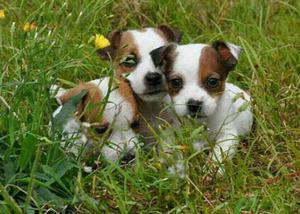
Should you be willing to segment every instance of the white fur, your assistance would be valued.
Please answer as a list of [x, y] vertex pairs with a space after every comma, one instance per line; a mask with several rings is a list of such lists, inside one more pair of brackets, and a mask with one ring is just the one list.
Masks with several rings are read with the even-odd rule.
[[168, 94], [166, 90], [158, 94], [152, 95], [148, 95], [144, 93], [147, 92], [147, 88], [145, 84], [145, 78], [146, 74], [150, 73], [155, 72], [161, 73], [161, 71], [155, 67], [151, 58], [150, 53], [153, 50], [161, 46], [165, 45], [165, 40], [152, 28], [146, 28], [145, 31], [130, 30], [129, 32], [131, 33], [134, 40], [134, 42], [138, 49], [140, 56], [139, 62], [133, 72], [129, 73], [127, 77], [131, 84], [133, 91], [143, 100], [149, 102], [158, 100], [162, 98]]
[[127, 130], [129, 121], [132, 121], [133, 116], [133, 111], [131, 106], [128, 102], [119, 92], [119, 91], [113, 88], [109, 90], [109, 84], [110, 78], [106, 77], [106, 78], [94, 80], [92, 81], [91, 82], [98, 86], [103, 96], [105, 96], [109, 93], [108, 103], [106, 104], [103, 116], [106, 121], [110, 123], [114, 123], [114, 128], [120, 130], [124, 129]]
[[225, 44], [229, 47], [230, 51], [235, 58], [238, 59], [240, 54], [242, 50], [242, 49], [241, 47], [231, 43], [226, 42], [228, 43]]
[[[213, 159], [218, 162], [222, 162], [224, 158], [231, 158], [234, 153], [236, 144], [238, 143], [238, 136], [246, 134], [250, 132], [252, 124], [252, 114], [250, 105], [241, 112], [240, 108], [250, 102], [250, 96], [244, 91], [233, 84], [227, 83], [226, 84], [224, 93], [218, 97], [213, 97], [208, 94], [203, 86], [199, 82], [199, 66], [201, 50], [208, 45], [203, 44], [191, 44], [185, 45], [177, 46], [176, 50], [177, 56], [174, 63], [172, 75], [178, 75], [183, 77], [184, 84], [179, 93], [172, 97], [172, 103], [177, 114], [181, 116], [188, 116], [188, 112], [187, 103], [189, 99], [193, 99], [203, 101], [203, 106], [200, 115], [204, 117], [199, 121], [205, 123], [209, 131], [209, 137], [217, 142], [214, 151]], [[240, 48], [234, 44], [227, 43], [234, 57], [238, 58], [240, 52]], [[204, 141], [194, 142], [194, 149], [204, 149]]]
[[[170, 109], [163, 110], [165, 106], [164, 100], [169, 100], [170, 98], [167, 94], [167, 90], [163, 91], [161, 93], [153, 95], [146, 95], [147, 88], [144, 81], [145, 77], [148, 72], [154, 72], [163, 73], [160, 69], [154, 66], [150, 53], [153, 50], [166, 44], [166, 40], [159, 35], [154, 28], [147, 28], [143, 31], [133, 30], [128, 30], [132, 35], [134, 42], [138, 49], [140, 56], [139, 62], [135, 69], [126, 77], [130, 82], [132, 88], [135, 93], [141, 101], [139, 103], [139, 111], [142, 117], [141, 119], [140, 126], [141, 134], [144, 138], [145, 143], [152, 143], [156, 140], [153, 137], [153, 131], [157, 133], [159, 130], [159, 126], [164, 120], [169, 123], [175, 123], [174, 117]], [[163, 78], [164, 84], [166, 89], [166, 81], [164, 75]]]
[[202, 112], [204, 116], [211, 115], [214, 111], [217, 105], [217, 99], [209, 96], [205, 89], [200, 86], [199, 85], [198, 73], [199, 69], [199, 62], [201, 50], [208, 45], [198, 44], [190, 44], [188, 45], [184, 45], [178, 46], [176, 50], [178, 54], [176, 58], [181, 60], [176, 60], [173, 66], [174, 70], [175, 70], [177, 75], [183, 78], [183, 87], [176, 96], [172, 97], [173, 104], [176, 112], [179, 116], [184, 116], [188, 113], [188, 109], [186, 104], [191, 98], [197, 100], [202, 100], [203, 102]]
[[[145, 144], [156, 143], [156, 139], [154, 137], [158, 132], [165, 142], [170, 141], [175, 138], [172, 134], [165, 137], [163, 133], [165, 130], [160, 130], [160, 125], [166, 123], [171, 124], [174, 126], [180, 126], [177, 120], [170, 108], [166, 108], [165, 104], [170, 102], [170, 97], [167, 93], [166, 78], [163, 75], [164, 86], [164, 90], [160, 93], [153, 95], [148, 95], [144, 93], [148, 91], [145, 82], [145, 77], [148, 72], [157, 72], [162, 74], [162, 71], [158, 68], [154, 66], [150, 53], [153, 50], [167, 44], [166, 40], [159, 35], [153, 28], [146, 28], [146, 31], [140, 31], [134, 30], [128, 31], [133, 35], [134, 42], [138, 49], [140, 56], [139, 62], [136, 68], [126, 77], [130, 82], [133, 90], [140, 100], [139, 101], [139, 111], [141, 115], [140, 129], [140, 133], [143, 138]], [[185, 170], [184, 164], [180, 161], [172, 165], [168, 166], [168, 173], [178, 175], [183, 178]]]
[[[132, 121], [134, 115], [131, 106], [125, 98], [115, 89], [110, 89], [109, 86], [110, 77], [104, 78], [91, 81], [92, 83], [96, 84], [101, 92], [102, 96], [108, 95], [108, 102], [104, 109], [103, 116], [106, 122], [112, 123], [112, 132], [107, 141], [112, 142], [108, 145], [104, 145], [102, 149], [102, 153], [105, 158], [110, 161], [115, 161], [119, 159], [121, 153], [134, 150], [135, 146], [138, 143], [135, 132], [130, 128], [130, 121]], [[85, 134], [85, 130], [89, 127], [83, 127], [83, 125], [75, 116], [71, 116], [68, 120], [63, 126], [63, 139], [62, 146], [66, 148], [65, 140], [70, 138], [74, 139], [73, 143], [67, 146], [66, 150], [78, 156], [80, 152], [86, 144], [92, 145], [94, 143], [89, 140]], [[54, 118], [61, 110], [63, 106], [59, 106], [53, 114]]]
[[61, 105], [62, 105], [62, 104], [59, 98], [61, 96], [65, 93], [65, 89], [62, 88], [57, 85], [51, 85], [49, 92], [50, 96], [55, 98], [58, 104]]

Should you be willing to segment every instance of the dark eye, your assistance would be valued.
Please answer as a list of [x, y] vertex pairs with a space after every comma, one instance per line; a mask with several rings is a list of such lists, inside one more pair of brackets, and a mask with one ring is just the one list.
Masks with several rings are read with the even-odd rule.
[[172, 79], [169, 81], [169, 82], [172, 88], [178, 90], [182, 88], [183, 82], [181, 78], [177, 77]]
[[94, 128], [95, 133], [100, 135], [106, 132], [109, 126], [108, 124], [104, 124], [103, 126], [97, 127]]
[[135, 55], [133, 54], [129, 54], [131, 55], [126, 56], [121, 62], [122, 65], [129, 68], [135, 67], [137, 64], [137, 59]]
[[212, 77], [211, 77], [209, 78], [208, 78], [207, 82], [207, 86], [210, 88], [215, 88], [219, 86], [219, 82], [220, 80], [216, 78]]

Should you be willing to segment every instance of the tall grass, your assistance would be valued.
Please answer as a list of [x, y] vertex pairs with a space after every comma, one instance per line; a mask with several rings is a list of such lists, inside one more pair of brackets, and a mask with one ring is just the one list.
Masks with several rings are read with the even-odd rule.
[[[224, 0], [200, 1], [185, 0], [131, 1], [94, 0], [86, 1], [50, 0], [22, 1], [0, 1], [0, 9], [5, 10], [5, 17], [0, 20], [0, 207], [1, 213], [68, 212], [91, 213], [189, 213], [289, 213], [298, 213], [300, 208], [300, 183], [297, 175], [300, 165], [300, 112], [299, 108], [300, 92], [300, 25], [300, 2], [295, 0], [284, 1], [262, 0]], [[168, 177], [158, 158], [154, 152], [140, 150], [134, 163], [126, 165], [104, 165], [88, 175], [82, 171], [80, 161], [65, 155], [59, 146], [60, 139], [49, 134], [48, 123], [56, 106], [55, 101], [49, 98], [49, 86], [55, 82], [67, 87], [77, 82], [94, 79], [110, 74], [109, 66], [99, 59], [93, 46], [93, 36], [97, 33], [105, 34], [114, 29], [138, 28], [146, 26], [154, 26], [161, 23], [167, 23], [181, 29], [184, 33], [183, 43], [198, 42], [209, 43], [217, 39], [222, 39], [241, 45], [244, 51], [236, 70], [230, 74], [230, 81], [250, 91], [254, 101], [255, 127], [253, 133], [240, 144], [238, 153], [232, 162], [227, 164], [225, 175], [209, 183], [204, 183], [205, 171], [205, 154], [201, 153], [194, 154], [191, 149], [185, 150], [184, 156], [188, 166], [188, 177], [184, 180]], [[189, 126], [179, 131], [180, 143], [190, 148]], [[24, 33], [23, 27], [26, 22], [35, 23], [36, 28]]]

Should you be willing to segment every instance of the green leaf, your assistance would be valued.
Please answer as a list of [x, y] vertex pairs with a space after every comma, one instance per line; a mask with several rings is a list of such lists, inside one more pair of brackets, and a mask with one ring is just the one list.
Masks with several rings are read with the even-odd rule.
[[81, 200], [86, 203], [87, 207], [91, 208], [89, 209], [96, 211], [94, 212], [99, 212], [98, 205], [99, 204], [98, 201], [97, 201], [91, 197], [86, 194], [87, 193], [82, 193], [80, 197]]
[[234, 209], [233, 213], [236, 214], [240, 214], [245, 204], [245, 200], [246, 199], [242, 198], [238, 200]]
[[74, 96], [67, 102], [63, 105], [61, 111], [54, 117], [53, 122], [53, 126], [54, 130], [61, 131], [63, 126], [72, 115], [74, 112], [76, 108], [76, 107], [88, 91], [86, 90], [82, 90], [80, 93]]
[[[63, 177], [66, 173], [67, 172], [72, 169], [76, 167], [76, 165], [71, 163], [71, 162], [64, 160], [57, 162], [52, 168], [53, 168], [52, 172], [53, 171], [55, 175], [55, 178], [52, 178], [46, 182], [49, 186], [57, 180], [55, 179], [59, 179]], [[50, 175], [53, 176], [53, 174]]]
[[26, 135], [22, 143], [21, 149], [21, 153], [18, 159], [18, 168], [19, 166], [22, 171], [24, 169], [32, 158], [34, 154], [35, 154], [37, 141], [35, 137], [31, 135]]
[[[70, 194], [71, 194], [70, 190], [67, 188], [61, 179], [61, 176], [58, 174], [57, 173], [55, 169], [54, 168], [47, 165], [43, 165], [42, 168], [45, 173], [52, 176], [52, 177], [64, 190]], [[51, 180], [50, 183], [52, 182]], [[47, 184], [48, 186], [48, 183]]]
[[42, 206], [49, 203], [56, 206], [57, 208], [62, 209], [66, 200], [60, 197], [54, 193], [52, 192], [54, 191], [49, 191], [49, 189], [45, 188], [37, 188], [34, 192], [35, 198], [37, 202], [40, 206]]
[[22, 213], [21, 209], [14, 199], [12, 198], [6, 190], [5, 187], [0, 184], [0, 195], [2, 195], [2, 198], [3, 196], [5, 202], [13, 209], [15, 213]]

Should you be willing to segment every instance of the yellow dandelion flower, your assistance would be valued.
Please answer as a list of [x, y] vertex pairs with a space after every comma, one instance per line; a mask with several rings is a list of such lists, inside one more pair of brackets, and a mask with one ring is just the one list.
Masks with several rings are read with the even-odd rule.
[[0, 9], [0, 19], [4, 19], [5, 17], [5, 13], [3, 9]]
[[30, 30], [30, 23], [28, 22], [26, 22], [23, 27], [23, 31], [25, 32], [29, 32]]
[[28, 32], [34, 30], [36, 28], [36, 24], [37, 23], [33, 22], [32, 23], [26, 22], [23, 27], [23, 31], [26, 32]]
[[96, 34], [95, 39], [95, 45], [96, 49], [102, 49], [108, 47], [110, 44], [109, 40], [102, 35], [98, 34]]

